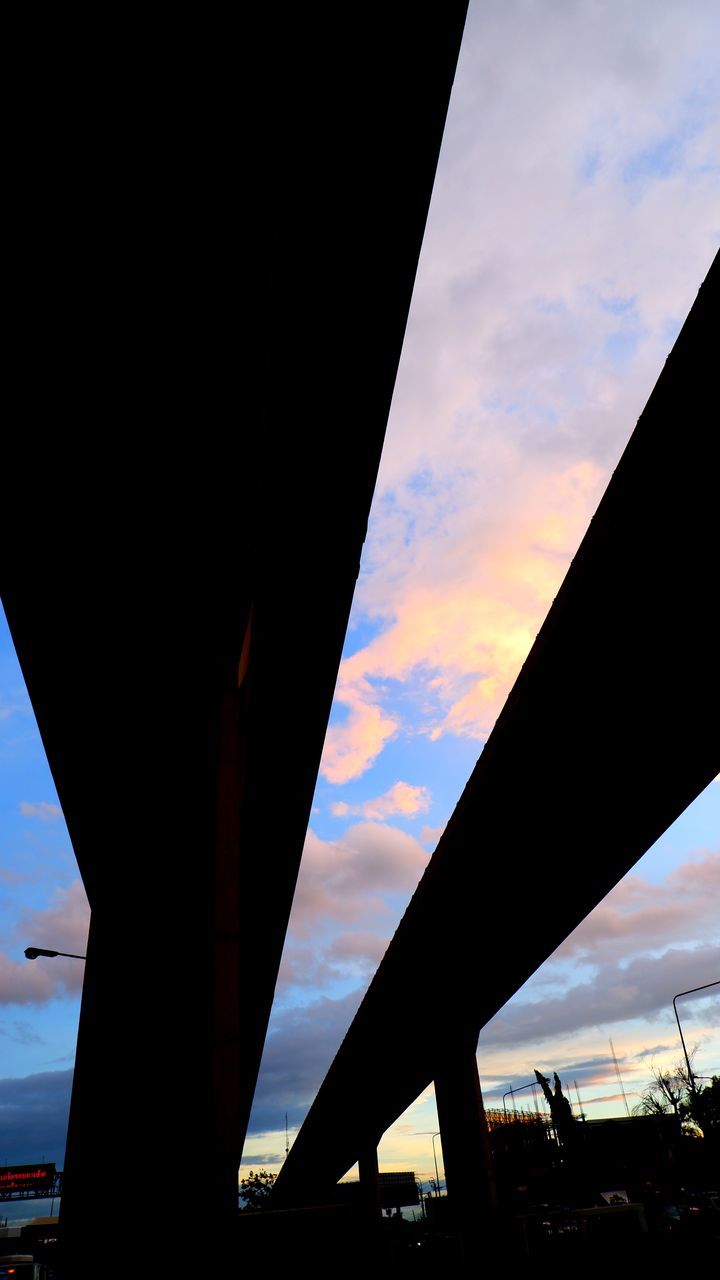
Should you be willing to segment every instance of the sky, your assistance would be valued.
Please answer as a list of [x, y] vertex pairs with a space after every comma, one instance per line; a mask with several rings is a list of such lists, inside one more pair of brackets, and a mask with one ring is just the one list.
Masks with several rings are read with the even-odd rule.
[[[720, 10], [714, 1], [486, 0], [470, 5], [374, 501], [243, 1164], [277, 1168], [285, 1148], [285, 1112], [292, 1140], [480, 753], [717, 249], [720, 232]], [[609, 1042], [612, 1038], [629, 1106], [648, 1082], [651, 1066], [677, 1062], [680, 1050], [670, 1002], [675, 992], [720, 978], [720, 784], [714, 782], [482, 1032], [477, 1056], [486, 1107], [502, 1106], [502, 1094], [531, 1080], [534, 1067], [559, 1072], [590, 1118], [625, 1112]], [[87, 932], [88, 906], [5, 622], [0, 629], [0, 1163], [62, 1158], [82, 974], [81, 961], [24, 961], [28, 943], [82, 953]], [[429, 1089], [382, 1138], [380, 1168], [410, 1168], [430, 1178], [436, 1113]], [[682, 1022], [700, 1073], [720, 1071], [720, 994], [681, 1003]], [[442, 962], [430, 943], [416, 974]], [[542, 865], [535, 880], [508, 890], [542, 893]], [[506, 872], [490, 865], [487, 883], [501, 888]]]

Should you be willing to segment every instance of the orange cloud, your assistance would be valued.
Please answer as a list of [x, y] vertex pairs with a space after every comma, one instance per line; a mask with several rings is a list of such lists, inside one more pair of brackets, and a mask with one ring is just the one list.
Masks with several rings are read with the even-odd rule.
[[468, 503], [452, 515], [444, 535], [419, 539], [415, 553], [401, 569], [393, 562], [372, 578], [373, 611], [390, 619], [385, 630], [341, 664], [335, 700], [350, 709], [346, 720], [329, 731], [320, 772], [329, 782], [344, 782], [361, 775], [371, 766], [387, 742], [402, 729], [397, 717], [384, 707], [382, 681], [417, 682], [428, 696], [417, 698], [420, 720], [412, 727], [436, 739], [447, 732], [484, 740], [488, 735], [538, 631], [596, 505], [604, 474], [593, 462], [583, 461], [554, 476], [538, 472], [517, 481], [510, 508], [488, 528], [487, 514], [477, 515]]
[[386, 792], [380, 796], [357, 805], [351, 805], [342, 801], [331, 804], [331, 810], [336, 816], [359, 815], [370, 821], [380, 821], [394, 813], [409, 817], [428, 810], [431, 798], [428, 788], [421, 786], [415, 786], [399, 780]]
[[421, 842], [425, 845], [436, 846], [445, 829], [445, 823], [434, 827], [426, 825], [422, 829], [420, 835]]
[[384, 713], [373, 696], [372, 688], [361, 680], [352, 685], [341, 686], [341, 674], [336, 691], [336, 700], [349, 708], [348, 719], [341, 725], [331, 725], [328, 729], [324, 746], [321, 770], [323, 776], [332, 783], [342, 784], [364, 772], [374, 761], [388, 741], [396, 735], [399, 726], [397, 721]]
[[376, 823], [359, 823], [348, 828], [339, 840], [325, 841], [308, 829], [289, 926], [289, 937], [296, 941], [317, 937], [319, 930], [349, 923], [366, 932], [380, 926], [385, 939], [389, 938], [394, 927], [383, 894], [401, 894], [410, 897], [427, 865], [428, 855], [419, 843], [409, 834], [389, 825]]

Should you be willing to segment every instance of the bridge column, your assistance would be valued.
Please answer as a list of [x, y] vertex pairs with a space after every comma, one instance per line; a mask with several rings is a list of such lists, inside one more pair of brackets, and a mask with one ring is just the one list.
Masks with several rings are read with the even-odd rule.
[[486, 1263], [494, 1252], [496, 1195], [488, 1130], [481, 1093], [475, 1049], [473, 1045], [459, 1050], [444, 1060], [435, 1077], [435, 1091], [450, 1212], [454, 1229], [462, 1239], [466, 1262], [474, 1261], [481, 1255]]
[[359, 1155], [358, 1164], [360, 1187], [360, 1192], [364, 1213], [367, 1219], [373, 1222], [380, 1222], [382, 1218], [382, 1210], [380, 1196], [379, 1171], [376, 1145], [368, 1144]]

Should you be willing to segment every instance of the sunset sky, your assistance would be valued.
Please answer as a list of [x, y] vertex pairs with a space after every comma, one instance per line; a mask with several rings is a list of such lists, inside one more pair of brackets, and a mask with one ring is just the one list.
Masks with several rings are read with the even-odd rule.
[[[720, 10], [714, 0], [550, 3], [488, 0], [470, 6], [375, 497], [244, 1160], [272, 1168], [283, 1158], [285, 1112], [292, 1132], [300, 1124], [483, 746], [711, 263], [720, 239]], [[535, 1065], [577, 1083], [588, 1117], [624, 1111], [608, 1040], [614, 1044], [630, 1106], [647, 1082], [651, 1064], [673, 1064], [680, 1056], [671, 996], [720, 977], [720, 784], [714, 782], [481, 1034], [478, 1060], [486, 1106], [500, 1106], [505, 1090], [531, 1080]], [[79, 961], [25, 962], [21, 953], [28, 943], [82, 952], [87, 928], [87, 903], [5, 623], [0, 636], [0, 923], [0, 1163], [49, 1158], [61, 1165], [82, 972]], [[435, 1105], [430, 1090], [384, 1135], [380, 1168], [410, 1168], [431, 1177]], [[720, 994], [680, 1006], [700, 1074], [720, 1071]], [[543, 896], [551, 848], [540, 852], [533, 880], [517, 884], [504, 866], [487, 865], [489, 891]], [[430, 941], [417, 960], [417, 980], [443, 960]], [[658, 697], [673, 697], [684, 673], [670, 670]], [[108, 824], [118, 798], [108, 778]]]

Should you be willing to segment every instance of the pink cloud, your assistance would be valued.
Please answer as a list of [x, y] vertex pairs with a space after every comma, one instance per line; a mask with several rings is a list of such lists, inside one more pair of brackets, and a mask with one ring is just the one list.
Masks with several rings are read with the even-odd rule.
[[639, 955], [623, 967], [617, 962], [601, 963], [591, 980], [573, 984], [563, 994], [534, 1001], [520, 997], [509, 1002], [481, 1031], [480, 1042], [482, 1050], [495, 1045], [536, 1045], [585, 1029], [594, 1028], [599, 1031], [635, 1019], [664, 1017], [669, 1024], [672, 1019], [672, 997], [678, 990], [687, 989], [712, 980], [720, 962], [720, 947], [709, 944], [688, 948], [675, 947], [667, 950], [661, 956]]
[[420, 835], [421, 842], [425, 845], [435, 847], [439, 841], [445, 829], [445, 823], [436, 827], [432, 827], [427, 825], [422, 828]]
[[348, 718], [329, 732], [320, 772], [333, 783], [359, 776], [371, 766], [387, 741], [401, 729], [397, 719], [381, 710], [382, 681], [414, 682], [430, 696], [416, 698], [419, 728], [434, 740], [448, 732], [478, 738], [486, 738], [530, 648], [600, 495], [603, 474], [587, 459], [557, 475], [535, 474], [515, 483], [514, 518], [509, 527], [489, 525], [486, 511], [479, 517], [468, 502], [454, 517], [444, 536], [422, 545], [416, 559], [408, 563], [401, 582], [394, 562], [388, 576], [376, 572], [371, 590], [376, 611], [392, 614], [385, 630], [341, 664], [335, 700], [351, 709]]
[[[506, 1053], [534, 1046], [568, 1037], [611, 1034], [613, 1026], [622, 1023], [625, 1047], [631, 1039], [638, 1062], [642, 1062], [649, 1042], [660, 1052], [669, 1046], [658, 1043], [658, 1032], [671, 1038], [670, 1054], [676, 1053], [672, 998], [677, 992], [710, 982], [718, 973], [717, 903], [720, 889], [720, 853], [700, 851], [691, 855], [660, 883], [653, 883], [637, 873], [628, 875], [578, 927], [528, 983], [482, 1030], [480, 1040], [485, 1066], [496, 1046]], [[702, 1039], [717, 1020], [718, 995], [712, 990], [685, 1005], [685, 1017], [693, 1032], [693, 1040]], [[567, 962], [582, 964], [591, 975], [579, 981]], [[632, 1028], [631, 1023], [641, 1026], [654, 1019], [650, 1042], [647, 1033]]]
[[672, 944], [690, 939], [711, 941], [717, 937], [717, 904], [720, 899], [720, 851], [695, 853], [669, 874], [663, 883], [655, 884], [635, 872], [626, 876], [564, 942], [552, 958], [608, 959]]
[[[29, 944], [83, 956], [86, 951], [90, 912], [82, 882], [78, 880], [64, 889], [56, 889], [51, 906], [40, 910], [25, 910], [13, 932], [24, 949]], [[82, 961], [62, 958], [14, 961], [0, 952], [0, 1003], [42, 1003], [82, 989], [84, 966]]]
[[57, 888], [54, 893], [52, 905], [46, 909], [24, 911], [17, 929], [18, 934], [28, 939], [28, 943], [62, 951], [84, 954], [87, 944], [90, 916], [90, 908], [82, 881], [78, 879], [65, 888]]
[[328, 727], [322, 758], [321, 773], [331, 783], [342, 784], [359, 775], [375, 760], [385, 746], [396, 734], [399, 727], [396, 720], [383, 712], [369, 685], [362, 681], [346, 685], [342, 684], [342, 668], [335, 699], [349, 709], [346, 721], [339, 725], [333, 724]]
[[0, 1004], [44, 1004], [57, 993], [51, 973], [31, 962], [23, 961], [19, 962], [11, 960], [7, 955], [0, 953]]
[[388, 942], [388, 936], [367, 931], [347, 931], [337, 935], [326, 947], [313, 947], [296, 943], [290, 938], [285, 948], [278, 980], [278, 988], [282, 990], [291, 987], [320, 989], [336, 981], [349, 979], [359, 982], [365, 980], [373, 973], [383, 956]]
[[[45, 909], [24, 911], [15, 932], [25, 945], [34, 945], [78, 955], [86, 955], [90, 915], [90, 910], [82, 880], [78, 879], [66, 888], [55, 889], [52, 905]], [[56, 988], [78, 993], [82, 988], [85, 967], [82, 960], [59, 958], [48, 960], [37, 960], [29, 964], [47, 969]]]
[[354, 806], [342, 801], [331, 804], [331, 810], [336, 816], [359, 815], [370, 821], [379, 821], [394, 814], [410, 817], [427, 810], [430, 806], [431, 798], [428, 788], [423, 786], [415, 786], [399, 780], [383, 795]]
[[402, 909], [427, 866], [428, 856], [419, 843], [407, 833], [386, 824], [373, 822], [351, 825], [339, 840], [325, 841], [308, 831], [278, 982], [279, 990], [292, 986], [320, 988], [341, 980], [364, 981], [377, 966], [399, 921]]
[[340, 935], [336, 938], [328, 949], [328, 954], [332, 959], [344, 963], [355, 963], [360, 962], [365, 967], [376, 968], [383, 956], [386, 949], [386, 940], [373, 933], [365, 932], [349, 932]]
[[59, 805], [52, 803], [42, 801], [37, 803], [25, 802], [20, 802], [20, 810], [25, 816], [38, 818], [42, 820], [51, 822], [56, 821], [62, 818], [62, 811]]
[[297, 940], [311, 936], [318, 928], [351, 921], [356, 922], [375, 923], [377, 916], [383, 918], [384, 933], [389, 937], [392, 930], [383, 894], [394, 893], [410, 894], [416, 886], [427, 864], [427, 854], [412, 836], [392, 826], [376, 823], [359, 823], [349, 828], [338, 841], [323, 841], [310, 829], [307, 835], [289, 927], [289, 935]]

